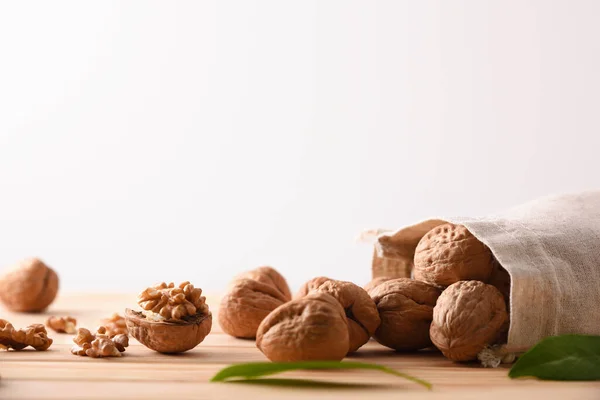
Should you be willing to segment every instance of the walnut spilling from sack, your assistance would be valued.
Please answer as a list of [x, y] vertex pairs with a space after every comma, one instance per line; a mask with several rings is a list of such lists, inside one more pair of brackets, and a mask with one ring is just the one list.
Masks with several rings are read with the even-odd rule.
[[47, 319], [46, 325], [53, 330], [58, 333], [63, 333], [72, 334], [76, 333], [76, 326], [77, 322], [75, 318], [67, 316], [63, 317], [53, 316]]
[[12, 324], [5, 320], [0, 319], [0, 349], [6, 349], [21, 350], [28, 346], [32, 346], [35, 350], [42, 351], [47, 350], [53, 342], [52, 338], [48, 338], [46, 328], [41, 324], [33, 324], [24, 329], [15, 329]]
[[104, 319], [100, 323], [106, 328], [106, 332], [111, 338], [117, 335], [122, 334], [128, 334], [126, 325], [126, 321], [124, 317], [117, 313], [114, 313], [110, 318]]
[[168, 284], [164, 283], [145, 289], [138, 297], [138, 304], [147, 312], [144, 312], [146, 319], [153, 321], [180, 320], [186, 317], [195, 315], [208, 313], [208, 307], [205, 302], [206, 298], [202, 294], [202, 290], [193, 286], [188, 281], [182, 283], [176, 288], [173, 283]]
[[97, 330], [96, 334], [92, 334], [88, 329], [83, 328], [79, 328], [76, 336], [73, 340], [76, 345], [72, 347], [71, 352], [72, 354], [82, 356], [87, 356], [95, 358], [106, 357], [120, 357], [122, 353], [129, 344], [128, 336], [125, 334], [118, 334], [111, 339], [109, 336], [105, 327], [101, 326]]

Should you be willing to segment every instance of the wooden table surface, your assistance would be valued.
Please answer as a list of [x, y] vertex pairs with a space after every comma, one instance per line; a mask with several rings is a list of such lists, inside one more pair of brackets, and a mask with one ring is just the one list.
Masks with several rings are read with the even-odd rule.
[[[433, 383], [433, 390], [429, 391], [415, 384], [396, 377], [369, 371], [293, 372], [281, 376], [329, 380], [348, 384], [333, 388], [270, 386], [240, 383], [210, 383], [209, 379], [220, 369], [231, 363], [267, 360], [256, 348], [253, 341], [235, 339], [222, 333], [215, 317], [211, 334], [195, 349], [180, 355], [164, 355], [151, 351], [133, 340], [123, 357], [100, 359], [72, 356], [70, 351], [73, 335], [50, 333], [55, 342], [48, 351], [0, 352], [0, 399], [196, 399], [252, 399], [310, 398], [339, 399], [369, 398], [394, 399], [513, 399], [600, 399], [600, 383], [543, 382], [534, 380], [509, 380], [506, 368], [490, 369], [452, 363], [435, 353], [411, 354], [398, 354], [374, 342], [369, 343], [350, 359], [359, 361], [376, 362], [414, 375]], [[61, 295], [45, 314], [16, 314], [0, 309], [0, 317], [9, 320], [17, 329], [32, 323], [43, 323], [49, 315], [69, 315], [77, 318], [80, 327], [95, 328], [101, 319], [135, 305], [135, 295], [72, 295]], [[214, 311], [219, 299], [209, 296], [208, 303]]]

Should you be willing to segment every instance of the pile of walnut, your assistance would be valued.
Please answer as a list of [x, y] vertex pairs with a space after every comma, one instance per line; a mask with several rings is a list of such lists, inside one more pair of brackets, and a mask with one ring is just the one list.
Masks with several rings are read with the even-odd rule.
[[372, 337], [385, 346], [400, 351], [414, 351], [435, 346], [448, 358], [455, 361], [472, 361], [485, 349], [495, 344], [506, 342], [509, 320], [507, 311], [510, 291], [510, 276], [494, 259], [489, 249], [462, 226], [446, 224], [435, 228], [424, 236], [417, 247], [414, 259], [414, 279], [385, 277], [377, 278], [362, 288], [352, 283], [321, 277], [306, 282], [292, 300], [285, 279], [271, 267], [261, 267], [236, 277], [221, 302], [219, 310], [219, 322], [224, 332], [236, 337], [255, 338], [257, 346], [271, 361], [339, 360], [358, 349]]
[[5, 320], [0, 319], [0, 349], [9, 350], [21, 350], [28, 346], [32, 346], [35, 350], [42, 351], [47, 350], [53, 342], [52, 338], [48, 338], [46, 328], [41, 324], [33, 324], [24, 329], [15, 329], [12, 324]]
[[71, 349], [72, 355], [86, 356], [94, 358], [109, 357], [120, 357], [122, 353], [129, 344], [129, 342], [127, 334], [118, 334], [111, 338], [104, 326], [100, 326], [94, 335], [88, 329], [80, 328], [77, 331], [77, 335], [72, 341], [76, 344]]

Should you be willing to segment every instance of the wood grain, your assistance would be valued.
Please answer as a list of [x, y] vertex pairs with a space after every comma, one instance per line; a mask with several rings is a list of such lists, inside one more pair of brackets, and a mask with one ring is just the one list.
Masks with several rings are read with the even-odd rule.
[[[251, 341], [232, 338], [222, 333], [215, 318], [212, 333], [195, 350], [179, 355], [162, 355], [149, 350], [134, 340], [122, 358], [94, 359], [72, 356], [69, 351], [73, 335], [50, 333], [55, 342], [47, 352], [25, 351], [0, 352], [0, 399], [170, 399], [229, 399], [238, 397], [267, 399], [294, 398], [350, 399], [368, 398], [395, 399], [505, 399], [510, 398], [581, 399], [600, 400], [600, 383], [570, 383], [507, 379], [507, 368], [486, 369], [449, 362], [436, 352], [423, 352], [415, 354], [397, 354], [372, 341], [350, 358], [354, 360], [380, 363], [430, 381], [435, 387], [429, 392], [414, 384], [395, 377], [368, 371], [333, 371], [327, 372], [307, 371], [288, 373], [281, 376], [341, 382], [337, 388], [268, 386], [238, 383], [209, 383], [209, 379], [221, 368], [232, 363], [266, 360]], [[135, 305], [135, 294], [72, 294], [61, 296], [45, 314], [15, 314], [0, 309], [0, 317], [11, 321], [15, 327], [22, 327], [32, 323], [43, 323], [49, 315], [70, 315], [78, 318], [78, 325], [94, 329], [102, 319]], [[212, 310], [216, 309], [218, 298], [209, 295], [208, 302]]]

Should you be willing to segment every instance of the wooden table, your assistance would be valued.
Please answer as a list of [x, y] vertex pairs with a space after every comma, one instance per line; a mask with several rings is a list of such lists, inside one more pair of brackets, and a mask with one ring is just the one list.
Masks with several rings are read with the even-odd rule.
[[[0, 352], [0, 399], [196, 399], [279, 399], [284, 398], [344, 399], [367, 398], [396, 399], [436, 399], [440, 398], [488, 400], [499, 399], [600, 399], [600, 383], [571, 383], [508, 379], [506, 368], [491, 369], [455, 364], [434, 353], [414, 354], [397, 354], [372, 341], [350, 359], [380, 363], [430, 381], [434, 390], [429, 391], [413, 383], [388, 375], [367, 371], [294, 372], [281, 376], [329, 380], [348, 384], [333, 388], [269, 386], [239, 383], [210, 383], [209, 379], [221, 368], [231, 363], [267, 360], [255, 347], [253, 341], [235, 339], [222, 333], [215, 317], [213, 331], [195, 350], [179, 355], [160, 355], [133, 341], [122, 358], [95, 359], [70, 355], [73, 335], [50, 333], [55, 342], [48, 351]], [[44, 315], [11, 313], [0, 309], [0, 317], [9, 320], [17, 329], [32, 323], [43, 323], [48, 315], [70, 315], [78, 319], [79, 326], [95, 328], [101, 319], [135, 305], [135, 295], [72, 295], [62, 295]], [[217, 298], [209, 297], [208, 302], [214, 311], [218, 303]]]

